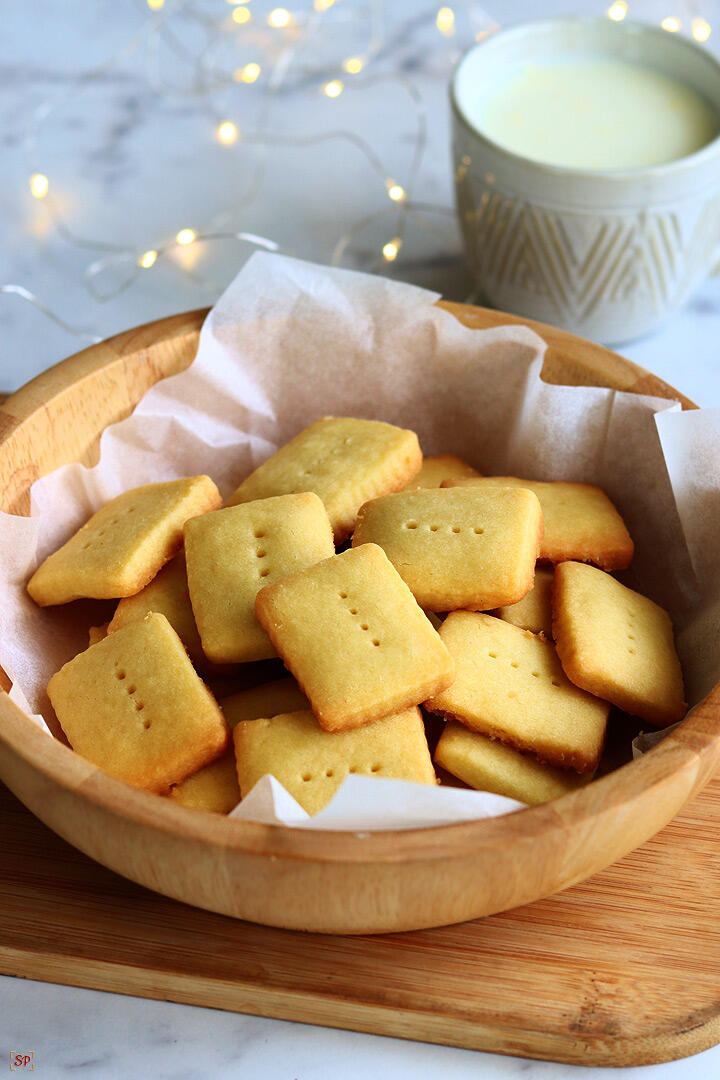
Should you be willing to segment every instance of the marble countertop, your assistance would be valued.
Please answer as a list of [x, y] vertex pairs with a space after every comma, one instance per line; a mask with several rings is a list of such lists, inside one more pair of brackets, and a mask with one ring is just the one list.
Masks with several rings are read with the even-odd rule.
[[[452, 209], [445, 82], [455, 57], [490, 21], [474, 4], [458, 4], [452, 34], [442, 34], [435, 23], [439, 5], [402, 0], [342, 0], [321, 24], [306, 0], [291, 7], [302, 27], [282, 33], [266, 26], [271, 4], [251, 0], [251, 19], [233, 24], [225, 0], [168, 0], [156, 16], [142, 0], [119, 5], [108, 0], [65, 0], [61, 5], [7, 5], [3, 12], [4, 58], [0, 110], [3, 169], [0, 185], [0, 285], [21, 285], [72, 329], [67, 329], [12, 293], [1, 296], [0, 390], [11, 390], [94, 339], [170, 313], [211, 304], [253, 248], [226, 238], [173, 249], [150, 269], [134, 273], [136, 254], [164, 247], [182, 227], [206, 233], [250, 232], [269, 238], [290, 254], [328, 263], [342, 244], [342, 266], [389, 273], [461, 300], [472, 294]], [[347, 1080], [375, 1073], [384, 1077], [594, 1078], [602, 1072], [450, 1049], [2, 977], [0, 984], [0, 1050], [34, 1048], [39, 1076], [105, 1078], [287, 1077], [308, 1080], [340, 1074]], [[710, 279], [660, 333], [620, 350], [706, 406], [720, 406], [720, 279]], [[720, 1074], [720, 1048], [682, 1062], [638, 1070], [617, 1070], [613, 1075], [685, 1080]], [[396, 235], [398, 207], [387, 199], [387, 179], [406, 187], [412, 203], [398, 259], [384, 263], [381, 248]], [[285, 73], [266, 115], [262, 82], [279, 59]], [[532, 0], [508, 0], [502, 16], [513, 22], [539, 14]], [[215, 78], [259, 60], [262, 72], [253, 84]], [[342, 72], [338, 58], [368, 54], [374, 57], [357, 79]], [[231, 118], [239, 130], [237, 142], [223, 147], [215, 136], [218, 121]], [[36, 171], [49, 177], [49, 198], [32, 199], [27, 180]], [[427, 143], [419, 170], [412, 167], [418, 131], [427, 122]], [[334, 100], [321, 90], [325, 84], [340, 77], [345, 85]], [[654, 5], [638, 1], [639, 17], [651, 18]], [[567, 5], [549, 0], [542, 14], [564, 11]], [[585, 2], [574, 9], [601, 13], [605, 5]], [[688, 20], [695, 6], [677, 4]]]

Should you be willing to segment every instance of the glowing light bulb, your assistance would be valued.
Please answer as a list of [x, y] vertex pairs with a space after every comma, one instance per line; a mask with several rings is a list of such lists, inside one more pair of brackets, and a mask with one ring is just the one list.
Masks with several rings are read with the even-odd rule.
[[678, 32], [681, 28], [681, 20], [675, 16], [668, 16], [661, 21], [661, 28], [672, 33]]
[[292, 20], [291, 14], [287, 9], [281, 8], [274, 8], [268, 16], [268, 22], [271, 27], [276, 28], [284, 28], [290, 25]]
[[151, 10], [156, 11], [161, 9], [164, 5], [165, 0], [147, 0], [147, 5]]
[[238, 6], [233, 8], [232, 17], [233, 21], [240, 25], [248, 23], [252, 17], [251, 12], [248, 8]]
[[196, 238], [196, 232], [190, 228], [182, 228], [176, 235], [176, 240], [178, 244], [185, 246], [193, 243]]
[[705, 19], [699, 18], [694, 18], [691, 25], [692, 35], [698, 42], [704, 42], [708, 40], [711, 34], [711, 26]]
[[259, 64], [252, 62], [241, 68], [237, 68], [233, 75], [234, 81], [250, 84], [255, 82], [261, 73], [261, 68]]
[[627, 16], [628, 6], [625, 0], [615, 0], [606, 11], [607, 17], [613, 21], [622, 21]]
[[216, 130], [217, 137], [220, 142], [226, 145], [230, 145], [236, 142], [239, 134], [238, 129], [234, 122], [227, 120], [220, 123]]
[[395, 260], [403, 243], [399, 237], [395, 237], [384, 245], [382, 249], [383, 258], [387, 261], [390, 262]]
[[37, 173], [31, 176], [29, 181], [31, 193], [34, 198], [41, 199], [47, 195], [49, 190], [49, 181], [47, 176], [43, 174]]
[[151, 268], [155, 263], [158, 256], [158, 251], [151, 249], [142, 254], [137, 261], [137, 265], [142, 268], [147, 269]]
[[453, 10], [449, 7], [441, 7], [438, 12], [436, 18], [436, 25], [438, 30], [445, 36], [451, 36], [454, 32], [454, 28], [455, 16]]
[[343, 63], [343, 69], [349, 74], [357, 74], [361, 72], [364, 66], [364, 60], [360, 57], [348, 57]]
[[332, 80], [323, 85], [323, 93], [330, 98], [338, 98], [344, 89], [344, 85], [341, 80]]
[[390, 178], [386, 179], [386, 186], [389, 198], [393, 201], [399, 202], [404, 200], [406, 197], [406, 193], [403, 187]]

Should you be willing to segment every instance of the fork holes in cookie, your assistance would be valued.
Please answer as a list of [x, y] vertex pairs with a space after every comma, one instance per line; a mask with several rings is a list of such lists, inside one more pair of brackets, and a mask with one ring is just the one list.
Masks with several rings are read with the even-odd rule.
[[418, 525], [416, 521], [405, 522], [405, 528], [412, 530], [413, 530], [417, 529]]
[[143, 722], [143, 726], [146, 730], [150, 728], [151, 726], [151, 720], [146, 718]]
[[351, 615], [357, 615], [358, 613], [358, 609], [356, 608], [350, 608], [349, 611]]
[[116, 678], [119, 680], [124, 680], [126, 677], [126, 673], [124, 670], [120, 669], [116, 672]]
[[635, 649], [633, 648], [629, 648], [628, 650], [629, 654], [634, 655], [635, 655]]
[[539, 673], [540, 672], [534, 671], [530, 674], [532, 674], [532, 677], [539, 677]]
[[270, 572], [269, 569], [265, 568], [260, 571], [260, 577], [264, 577], [268, 576]]
[[304, 772], [306, 773], [303, 773], [301, 778], [303, 782], [309, 782], [312, 778], [312, 774], [308, 772]]
[[370, 628], [369, 627], [368, 624], [364, 623], [363, 622], [360, 626], [361, 630], [366, 631]]
[[461, 532], [461, 528], [458, 526], [453, 526], [451, 530], [453, 534], [458, 534]]
[[380, 642], [379, 639], [375, 638], [372, 641], [373, 646], [378, 647], [380, 646]]
[[559, 681], [555, 679], [551, 679], [551, 684], [556, 687], [560, 687], [560, 685], [561, 685]]
[[132, 685], [127, 688], [127, 693], [132, 696], [132, 695], [136, 693], [136, 686]]
[[430, 531], [435, 532], [437, 532], [439, 527], [436, 525], [430, 525], [429, 527]]
[[334, 770], [330, 769], [326, 769], [325, 776], [328, 778], [332, 778], [334, 775]]
[[491, 658], [497, 658], [497, 654], [493, 652], [489, 652], [488, 655]]
[[519, 668], [519, 666], [518, 662], [511, 662], [511, 667], [517, 669]]
[[256, 557], [258, 558], [262, 558], [266, 557], [266, 552], [264, 549], [260, 548], [256, 550]]
[[484, 529], [482, 528], [475, 527], [473, 530], [474, 534], [478, 535], [482, 535], [484, 533]]
[[346, 599], [348, 596], [347, 592], [342, 591], [342, 592], [339, 593], [339, 597], [342, 599]]
[[381, 771], [382, 766], [379, 764], [373, 764], [371, 767], [371, 773], [377, 773]]
[[263, 529], [257, 528], [254, 531], [254, 537], [258, 539], [262, 538], [265, 536], [265, 532]]
[[136, 701], [134, 704], [136, 711], [141, 712], [144, 708], [144, 704], [141, 702]]

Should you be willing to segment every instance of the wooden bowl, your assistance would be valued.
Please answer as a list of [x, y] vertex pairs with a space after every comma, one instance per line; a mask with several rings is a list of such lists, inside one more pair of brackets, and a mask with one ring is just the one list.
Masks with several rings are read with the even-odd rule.
[[[646, 756], [561, 799], [502, 818], [430, 828], [370, 834], [316, 832], [243, 822], [194, 811], [118, 782], [40, 730], [0, 692], [0, 776], [19, 799], [55, 832], [100, 863], [145, 886], [198, 907], [272, 926], [335, 933], [402, 931], [459, 922], [521, 905], [577, 883], [632, 850], [664, 826], [710, 775], [720, 756], [720, 684], [682, 725]], [[29, 488], [35, 479], [69, 461], [93, 462], [102, 429], [127, 415], [151, 384], [188, 366], [195, 354], [204, 311], [160, 320], [127, 332], [69, 358], [22, 388], [0, 408], [0, 509], [19, 514], [29, 512]], [[529, 323], [550, 345], [543, 375], [550, 382], [604, 386], [688, 401], [660, 380], [608, 350], [547, 326]], [[524, 321], [479, 308], [445, 305], [466, 325], [479, 328]]]

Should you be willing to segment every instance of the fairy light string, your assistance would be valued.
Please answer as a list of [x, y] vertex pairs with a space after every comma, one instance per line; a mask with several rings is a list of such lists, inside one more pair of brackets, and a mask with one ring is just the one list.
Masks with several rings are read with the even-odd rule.
[[[303, 150], [330, 142], [344, 143], [365, 161], [378, 181], [379, 208], [349, 225], [333, 244], [331, 265], [341, 266], [354, 242], [376, 224], [386, 230], [373, 270], [398, 262], [411, 225], [434, 232], [433, 220], [454, 218], [454, 210], [414, 199], [429, 135], [423, 98], [411, 78], [372, 70], [388, 42], [385, 0], [370, 0], [362, 6], [347, 0], [309, 0], [304, 10], [279, 6], [262, 9], [252, 0], [217, 0], [211, 12], [189, 0], [134, 0], [146, 14], [143, 23], [108, 60], [78, 75], [71, 86], [43, 102], [33, 113], [24, 138], [30, 196], [42, 203], [54, 232], [69, 246], [96, 254], [83, 271], [83, 281], [94, 302], [107, 303], [183, 248], [229, 241], [274, 252], [284, 250], [276, 239], [222, 226], [239, 209], [247, 211], [259, 197], [268, 168], [268, 150], [281, 147]], [[203, 227], [180, 222], [173, 238], [150, 237], [140, 247], [80, 236], [65, 223], [56, 196], [52, 170], [41, 147], [43, 130], [63, 103], [90, 90], [137, 53], [143, 54], [145, 79], [156, 93], [204, 107], [217, 142], [228, 151], [230, 165], [237, 171], [236, 155], [251, 147], [256, 152], [245, 190]], [[334, 102], [345, 94], [361, 94], [382, 84], [400, 90], [407, 100], [410, 154], [408, 170], [399, 177], [361, 133], [334, 124]], [[499, 28], [483, 9], [471, 2], [429, 5], [422, 17], [447, 53], [447, 73], [462, 49]], [[316, 82], [319, 96], [326, 99], [327, 129], [312, 135], [286, 135], [273, 130], [273, 116], [292, 77], [299, 87]], [[327, 18], [337, 18], [358, 29], [353, 50], [331, 59], [320, 72], [312, 52]], [[100, 340], [100, 336], [64, 318], [22, 284], [0, 284], [0, 293], [28, 303], [69, 333], [86, 340]], [[220, 92], [254, 85], [261, 93], [255, 122], [246, 131], [231, 108], [215, 106], [212, 99]], [[688, 13], [667, 12], [658, 22], [667, 33], [688, 33], [701, 44], [709, 40], [712, 26], [694, 5]], [[250, 45], [256, 55], [230, 67], [222, 57], [233, 38], [246, 49]], [[632, 15], [630, 2], [615, 0], [604, 10], [608, 19], [619, 22]], [[202, 280], [191, 267], [174, 257], [171, 266], [211, 291], [219, 291], [218, 283]], [[167, 50], [184, 81], [171, 83], [163, 70], [162, 50]], [[185, 24], [203, 31], [192, 37], [196, 49], [189, 48], [178, 31]], [[473, 32], [471, 38], [457, 39], [460, 15]]]

